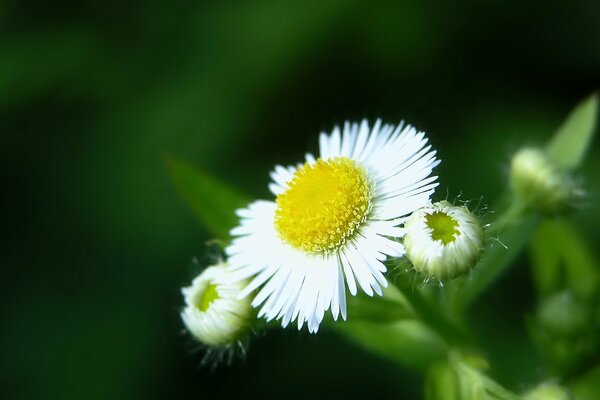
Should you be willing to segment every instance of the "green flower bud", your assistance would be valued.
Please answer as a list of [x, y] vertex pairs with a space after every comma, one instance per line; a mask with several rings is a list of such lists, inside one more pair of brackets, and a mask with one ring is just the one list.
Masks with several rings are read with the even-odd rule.
[[523, 400], [569, 400], [573, 398], [566, 389], [556, 384], [552, 383], [542, 383], [533, 389], [523, 395]]
[[554, 373], [561, 375], [570, 373], [576, 370], [595, 353], [598, 347], [597, 341], [598, 331], [594, 315], [594, 305], [582, 299], [578, 298], [570, 291], [562, 291], [544, 299], [539, 305], [534, 318], [530, 320], [528, 324], [529, 332], [540, 353]]
[[442, 280], [449, 279], [468, 273], [474, 265], [478, 262], [484, 246], [484, 233], [478, 218], [465, 207], [461, 206], [454, 206], [446, 201], [441, 201], [415, 211], [408, 219], [405, 224], [406, 233], [404, 239], [406, 255], [416, 270], [428, 276]]
[[226, 347], [234, 345], [248, 333], [254, 314], [251, 304], [251, 298], [238, 299], [238, 296], [247, 283], [243, 281], [233, 282], [226, 277], [229, 273], [226, 264], [219, 264], [206, 269], [194, 279], [191, 286], [181, 289], [185, 302], [185, 307], [181, 313], [181, 317], [188, 331], [201, 343], [210, 347]]
[[543, 301], [540, 305], [537, 312], [537, 319], [541, 327], [553, 334], [561, 336], [573, 336], [589, 330], [593, 325], [593, 313], [590, 306], [577, 298], [571, 291], [564, 291], [553, 295]]
[[516, 196], [531, 209], [544, 213], [556, 213], [567, 210], [577, 195], [577, 188], [569, 174], [558, 167], [543, 150], [535, 148], [523, 148], [514, 155], [511, 162], [510, 178], [512, 188]]

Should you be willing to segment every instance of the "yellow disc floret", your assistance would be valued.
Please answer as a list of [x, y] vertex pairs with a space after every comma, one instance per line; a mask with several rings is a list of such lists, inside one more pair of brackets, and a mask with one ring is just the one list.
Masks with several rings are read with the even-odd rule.
[[194, 299], [194, 303], [199, 310], [203, 312], [207, 311], [209, 307], [215, 300], [219, 298], [218, 290], [216, 285], [211, 283], [207, 285], [205, 289], [197, 294]]
[[320, 159], [312, 165], [307, 163], [296, 171], [293, 177], [288, 183], [288, 189], [276, 197], [277, 207], [275, 218], [275, 226], [283, 240], [295, 247], [311, 253], [331, 252], [345, 243], [348, 238], [352, 237], [360, 226], [366, 219], [371, 209], [371, 188], [364, 170], [352, 160], [344, 157], [338, 157], [324, 161]]
[[445, 245], [446, 245], [455, 241], [457, 236], [461, 234], [458, 228], [458, 224], [456, 220], [446, 213], [441, 211], [438, 211], [425, 216], [427, 226], [431, 229], [431, 239], [440, 241]]

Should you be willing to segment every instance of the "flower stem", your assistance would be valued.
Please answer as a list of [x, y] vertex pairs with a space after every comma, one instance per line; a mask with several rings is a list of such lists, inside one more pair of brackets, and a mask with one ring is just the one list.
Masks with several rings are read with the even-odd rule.
[[472, 343], [471, 339], [464, 328], [446, 316], [442, 311], [442, 309], [435, 304], [428, 298], [412, 283], [409, 274], [404, 274], [397, 277], [393, 281], [397, 288], [401, 291], [422, 321], [436, 332], [452, 347], [471, 347]]
[[505, 211], [491, 224], [486, 232], [491, 240], [481, 261], [475, 268], [469, 278], [456, 290], [451, 298], [450, 305], [453, 315], [462, 315], [466, 307], [471, 303], [507, 269], [528, 242], [539, 222], [539, 216], [527, 212], [523, 203], [513, 200], [508, 205]]

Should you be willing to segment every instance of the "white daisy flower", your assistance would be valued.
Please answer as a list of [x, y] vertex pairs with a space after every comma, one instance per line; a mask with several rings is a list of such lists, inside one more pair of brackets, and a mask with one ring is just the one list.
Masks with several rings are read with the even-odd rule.
[[185, 307], [181, 313], [181, 317], [188, 331], [200, 342], [210, 347], [225, 347], [233, 344], [246, 333], [247, 333], [254, 315], [249, 299], [240, 299], [239, 294], [248, 283], [243, 281], [232, 281], [227, 278], [228, 271], [225, 263], [209, 267], [193, 280], [192, 285], [181, 289], [185, 302]]
[[441, 201], [422, 208], [413, 213], [407, 220], [405, 224], [406, 234], [404, 238], [404, 245], [406, 249], [406, 255], [416, 270], [421, 272], [428, 276], [440, 279], [450, 279], [467, 273], [479, 260], [484, 244], [484, 234], [482, 226], [476, 216], [463, 206], [454, 206], [447, 201]]
[[431, 170], [439, 163], [424, 134], [409, 125], [384, 125], [378, 120], [371, 128], [367, 122], [345, 124], [343, 130], [336, 127], [330, 135], [321, 133], [319, 158], [307, 153], [305, 163], [287, 167], [276, 166], [271, 175], [273, 182], [268, 186], [276, 197], [276, 201], [257, 201], [238, 211], [242, 223], [230, 232], [235, 238], [226, 253], [238, 279], [253, 278], [241, 295], [258, 290], [251, 304], [255, 307], [262, 306], [258, 315], [268, 320], [281, 319], [283, 328], [296, 319], [300, 330], [306, 322], [310, 332], [316, 332], [325, 312], [330, 309], [335, 320], [341, 315], [346, 320], [346, 285], [351, 295], [356, 295], [359, 286], [367, 295], [382, 294], [382, 288], [387, 286], [383, 261], [388, 257], [401, 257], [404, 253], [404, 246], [394, 239], [404, 236], [404, 217], [427, 203], [437, 184]]

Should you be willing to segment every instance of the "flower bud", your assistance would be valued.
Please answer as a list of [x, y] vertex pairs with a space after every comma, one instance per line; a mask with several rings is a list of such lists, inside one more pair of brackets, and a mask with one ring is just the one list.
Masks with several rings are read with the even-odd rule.
[[422, 208], [414, 212], [405, 223], [406, 234], [404, 238], [404, 243], [407, 258], [411, 261], [415, 269], [429, 276], [439, 279], [450, 279], [467, 273], [479, 260], [483, 247], [484, 233], [478, 218], [465, 207], [461, 206], [454, 206], [445, 200]]
[[566, 389], [556, 384], [552, 383], [542, 383], [528, 392], [524, 394], [523, 399], [526, 400], [569, 400], [573, 398], [571, 396]]
[[245, 281], [231, 282], [227, 277], [229, 272], [225, 263], [209, 267], [193, 280], [192, 285], [181, 290], [185, 301], [185, 307], [181, 313], [181, 317], [188, 331], [201, 343], [213, 347], [227, 347], [235, 343], [248, 332], [254, 315], [250, 298], [238, 299], [238, 295], [246, 285]]
[[593, 325], [594, 318], [591, 307], [583, 301], [579, 299], [570, 291], [563, 291], [553, 295], [542, 301], [537, 311], [537, 320], [543, 328], [554, 335], [563, 336], [577, 336], [588, 331]]
[[535, 148], [523, 148], [514, 155], [511, 162], [510, 180], [513, 191], [529, 208], [545, 213], [556, 213], [566, 210], [575, 197], [577, 191], [574, 183], [570, 176], [556, 165], [543, 150]]
[[578, 298], [573, 292], [566, 290], [551, 295], [543, 299], [540, 303], [533, 318], [529, 320], [528, 325], [529, 333], [540, 353], [550, 368], [558, 375], [563, 375], [572, 373], [580, 368], [582, 364], [598, 351], [598, 327], [594, 314], [595, 305], [582, 298]]

